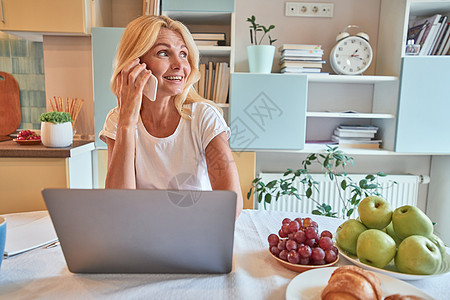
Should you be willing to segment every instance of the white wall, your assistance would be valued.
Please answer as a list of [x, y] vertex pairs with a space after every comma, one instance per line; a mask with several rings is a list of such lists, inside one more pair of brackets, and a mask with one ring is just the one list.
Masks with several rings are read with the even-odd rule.
[[450, 208], [450, 198], [449, 194], [450, 180], [448, 175], [448, 171], [450, 168], [450, 156], [434, 156], [432, 160], [432, 170], [430, 176], [431, 177], [430, 188], [426, 212], [433, 222], [436, 222], [435, 229], [438, 234], [443, 240], [448, 247], [450, 244], [450, 220], [449, 216]]
[[56, 96], [65, 99], [68, 97], [73, 98], [83, 99], [84, 103], [74, 126], [76, 130], [76, 134], [85, 139], [94, 137], [94, 113], [93, 90], [92, 63], [92, 59], [91, 40], [90, 36], [44, 36], [43, 43], [44, 58], [45, 78], [45, 87], [47, 102], [47, 110], [50, 106], [48, 99]]

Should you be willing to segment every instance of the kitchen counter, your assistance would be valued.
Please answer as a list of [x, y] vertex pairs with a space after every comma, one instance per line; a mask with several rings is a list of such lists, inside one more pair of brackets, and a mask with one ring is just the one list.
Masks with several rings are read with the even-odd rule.
[[45, 147], [42, 143], [38, 145], [22, 145], [18, 144], [12, 140], [0, 142], [0, 157], [23, 157], [46, 158], [50, 157], [55, 158], [63, 158], [72, 157], [81, 153], [94, 150], [95, 148], [94, 141], [80, 140], [75, 140], [71, 146], [63, 148], [51, 148]]
[[0, 200], [0, 214], [40, 210], [46, 209], [41, 193], [42, 189], [47, 188], [84, 188], [88, 189], [93, 188], [93, 182], [92, 153], [95, 149], [94, 141], [75, 140], [70, 147], [60, 148], [48, 148], [43, 145], [20, 145], [11, 140], [0, 142]]

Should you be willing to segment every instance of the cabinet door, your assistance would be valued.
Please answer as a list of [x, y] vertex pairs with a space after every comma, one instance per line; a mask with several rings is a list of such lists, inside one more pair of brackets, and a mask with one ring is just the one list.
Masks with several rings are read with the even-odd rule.
[[400, 87], [400, 93], [395, 151], [400, 152], [435, 153], [450, 153], [450, 141], [448, 131], [450, 127], [450, 94], [448, 86], [448, 80], [450, 77], [450, 59], [445, 56], [427, 56], [423, 57], [403, 57]]
[[187, 11], [210, 12], [234, 12], [234, 0], [189, 0], [191, 1], [183, 0], [162, 0], [162, 11]]
[[230, 146], [235, 149], [273, 149], [300, 150], [304, 148], [305, 139], [307, 83], [307, 75], [300, 75], [232, 73], [231, 77], [230, 108], [230, 123], [231, 131]]
[[97, 148], [106, 148], [106, 144], [98, 138], [99, 133], [103, 127], [108, 112], [117, 105], [117, 100], [110, 88], [110, 81], [112, 74], [112, 66], [116, 51], [125, 28], [99, 28], [92, 28], [92, 44], [93, 66], [94, 103], [95, 117], [94, 116], [95, 130], [95, 144]]
[[86, 4], [90, 1], [82, 0], [1, 0], [0, 13], [0, 30], [17, 31], [50, 32], [81, 33], [87, 33], [87, 9]]

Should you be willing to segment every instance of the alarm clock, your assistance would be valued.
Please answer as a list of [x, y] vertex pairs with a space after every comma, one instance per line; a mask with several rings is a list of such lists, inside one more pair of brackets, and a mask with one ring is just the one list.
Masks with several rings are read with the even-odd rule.
[[345, 28], [343, 32], [338, 35], [336, 39], [336, 44], [330, 52], [330, 64], [332, 68], [337, 74], [348, 75], [353, 75], [362, 74], [371, 64], [373, 56], [373, 52], [370, 44], [369, 43], [369, 37], [365, 32], [360, 32], [355, 35], [351, 35], [346, 31], [351, 28], [359, 28], [359, 26], [354, 25], [350, 25]]

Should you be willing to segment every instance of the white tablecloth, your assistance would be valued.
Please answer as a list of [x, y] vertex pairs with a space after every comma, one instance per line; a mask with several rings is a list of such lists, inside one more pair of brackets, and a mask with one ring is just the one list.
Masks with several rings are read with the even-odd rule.
[[[90, 275], [69, 273], [60, 246], [46, 249], [41, 248], [4, 260], [0, 272], [0, 299], [54, 299], [58, 298], [71, 299], [224, 299], [284, 299], [287, 285], [298, 273], [287, 270], [272, 258], [268, 252], [267, 236], [271, 233], [277, 232], [283, 218], [306, 217], [302, 214], [285, 212], [244, 210], [238, 219], [236, 225], [233, 264], [232, 273], [223, 275], [177, 275], [155, 274], [106, 274]], [[423, 280], [409, 282], [437, 299], [449, 299], [450, 274]], [[334, 232], [342, 220], [323, 217], [313, 216], [319, 225], [319, 231], [328, 230]], [[346, 259], [342, 258], [337, 265], [350, 264]]]

